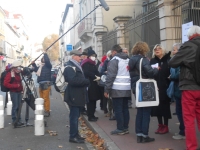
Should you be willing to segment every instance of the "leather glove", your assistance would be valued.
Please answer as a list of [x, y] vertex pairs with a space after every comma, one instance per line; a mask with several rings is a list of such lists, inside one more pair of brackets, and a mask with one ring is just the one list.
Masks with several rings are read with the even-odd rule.
[[95, 81], [99, 81], [100, 79], [100, 77], [95, 75], [96, 79], [92, 80]]

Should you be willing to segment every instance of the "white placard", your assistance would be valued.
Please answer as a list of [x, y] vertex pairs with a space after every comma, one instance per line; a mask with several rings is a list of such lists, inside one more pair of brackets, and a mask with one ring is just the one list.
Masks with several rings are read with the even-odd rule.
[[154, 68], [158, 68], [158, 63], [154, 64], [152, 64], [151, 67]]
[[193, 26], [193, 21], [185, 24], [182, 24], [182, 43], [183, 43], [189, 40], [187, 36], [188, 32], [189, 29], [191, 29], [189, 28]]

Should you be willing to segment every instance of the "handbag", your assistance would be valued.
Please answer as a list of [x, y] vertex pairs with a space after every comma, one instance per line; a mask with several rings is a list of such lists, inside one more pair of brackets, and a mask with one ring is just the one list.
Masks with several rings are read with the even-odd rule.
[[167, 90], [167, 94], [169, 98], [173, 98], [174, 94], [174, 81], [171, 81], [169, 86]]
[[102, 75], [101, 78], [98, 83], [99, 86], [104, 87], [105, 85], [106, 79], [106, 75]]
[[142, 62], [143, 58], [141, 58], [140, 61], [140, 77], [138, 81], [136, 83], [136, 107], [143, 107], [158, 106], [159, 104], [159, 98], [157, 84], [155, 80], [153, 79], [143, 79], [142, 76]]

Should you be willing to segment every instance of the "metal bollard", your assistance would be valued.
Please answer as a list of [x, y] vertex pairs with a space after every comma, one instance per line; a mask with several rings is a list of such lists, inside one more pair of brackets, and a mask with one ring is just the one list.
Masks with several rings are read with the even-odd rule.
[[0, 129], [3, 128], [4, 128], [4, 110], [3, 97], [4, 96], [0, 95]]
[[10, 95], [10, 92], [8, 92], [8, 100], [6, 112], [7, 115], [11, 115], [12, 109], [12, 103]]
[[37, 98], [35, 101], [35, 107], [36, 105], [35, 110], [35, 122], [34, 120], [35, 128], [35, 135], [38, 136], [44, 135], [45, 130], [44, 129], [44, 99], [40, 98]]

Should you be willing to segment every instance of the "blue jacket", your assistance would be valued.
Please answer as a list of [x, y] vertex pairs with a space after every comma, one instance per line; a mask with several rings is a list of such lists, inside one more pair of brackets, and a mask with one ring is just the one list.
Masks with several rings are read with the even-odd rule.
[[179, 79], [180, 71], [180, 67], [176, 68], [171, 68], [170, 71], [171, 72], [170, 79], [172, 81], [174, 81], [174, 94], [175, 100], [176, 98], [181, 99], [181, 92], [179, 88]]

